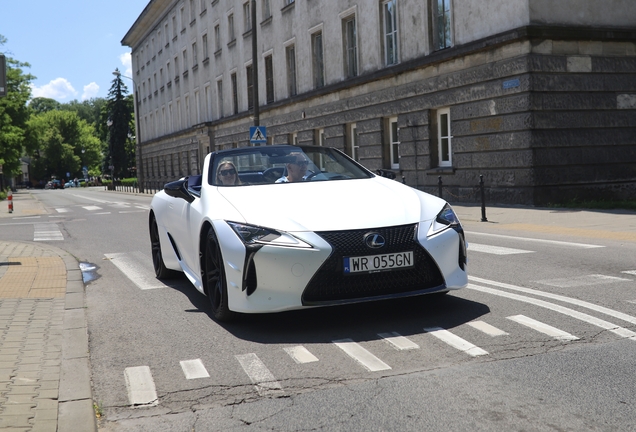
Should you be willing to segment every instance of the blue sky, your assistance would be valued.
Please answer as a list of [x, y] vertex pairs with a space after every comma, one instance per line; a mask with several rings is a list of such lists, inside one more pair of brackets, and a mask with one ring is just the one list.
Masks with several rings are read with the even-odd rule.
[[[31, 63], [25, 71], [37, 77], [33, 82], [32, 97], [47, 97], [61, 102], [80, 101], [96, 97], [106, 97], [114, 77], [111, 72], [118, 68], [125, 76], [131, 76], [130, 48], [121, 45], [121, 41], [150, 0], [0, 0], [0, 32], [8, 41], [0, 47], [0, 52], [19, 61]], [[126, 86], [132, 92], [132, 81], [124, 79]]]

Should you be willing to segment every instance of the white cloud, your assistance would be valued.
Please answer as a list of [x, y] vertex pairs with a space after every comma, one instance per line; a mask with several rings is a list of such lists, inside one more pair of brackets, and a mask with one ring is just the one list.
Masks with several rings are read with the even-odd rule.
[[91, 82], [91, 83], [85, 86], [84, 87], [84, 91], [81, 97], [82, 101], [97, 97], [100, 88], [99, 85], [94, 82]]
[[131, 53], [129, 52], [120, 55], [120, 60], [123, 67], [122, 75], [129, 76], [127, 77], [132, 77], [132, 70]]
[[32, 97], [41, 97], [54, 99], [60, 101], [77, 96], [77, 92], [73, 87], [69, 81], [64, 78], [57, 78], [40, 87], [32, 85]]

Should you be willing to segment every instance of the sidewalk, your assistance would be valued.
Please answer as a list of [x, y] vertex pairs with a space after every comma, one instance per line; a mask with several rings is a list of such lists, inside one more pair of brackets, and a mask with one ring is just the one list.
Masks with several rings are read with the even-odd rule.
[[[15, 431], [87, 432], [97, 430], [92, 398], [88, 349], [88, 337], [85, 310], [84, 284], [77, 260], [61, 249], [41, 243], [0, 241], [0, 430]], [[8, 201], [1, 201], [0, 221], [8, 217], [28, 217], [47, 214], [46, 208], [26, 190], [14, 194], [14, 213], [8, 214]]]

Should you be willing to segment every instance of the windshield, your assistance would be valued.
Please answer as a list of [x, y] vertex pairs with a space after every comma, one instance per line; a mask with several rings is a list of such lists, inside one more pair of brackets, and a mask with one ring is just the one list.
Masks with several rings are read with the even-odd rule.
[[240, 186], [260, 184], [282, 184], [298, 182], [307, 182], [328, 181], [370, 178], [373, 174], [337, 150], [323, 147], [271, 146], [265, 146], [223, 151], [213, 155], [208, 181], [211, 185], [222, 186]]

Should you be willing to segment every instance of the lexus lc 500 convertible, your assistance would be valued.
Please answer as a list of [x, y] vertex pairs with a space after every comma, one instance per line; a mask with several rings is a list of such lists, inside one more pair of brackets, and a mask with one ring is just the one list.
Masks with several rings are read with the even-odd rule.
[[374, 174], [336, 149], [316, 146], [279, 146], [275, 145], [217, 151], [206, 156], [202, 174], [169, 183], [153, 197], [149, 218], [153, 262], [156, 275], [161, 280], [182, 271], [198, 291], [208, 295], [214, 318], [220, 321], [228, 320], [240, 313], [262, 313], [447, 292], [467, 285], [466, 248], [463, 229], [451, 206], [443, 200], [400, 183]]

